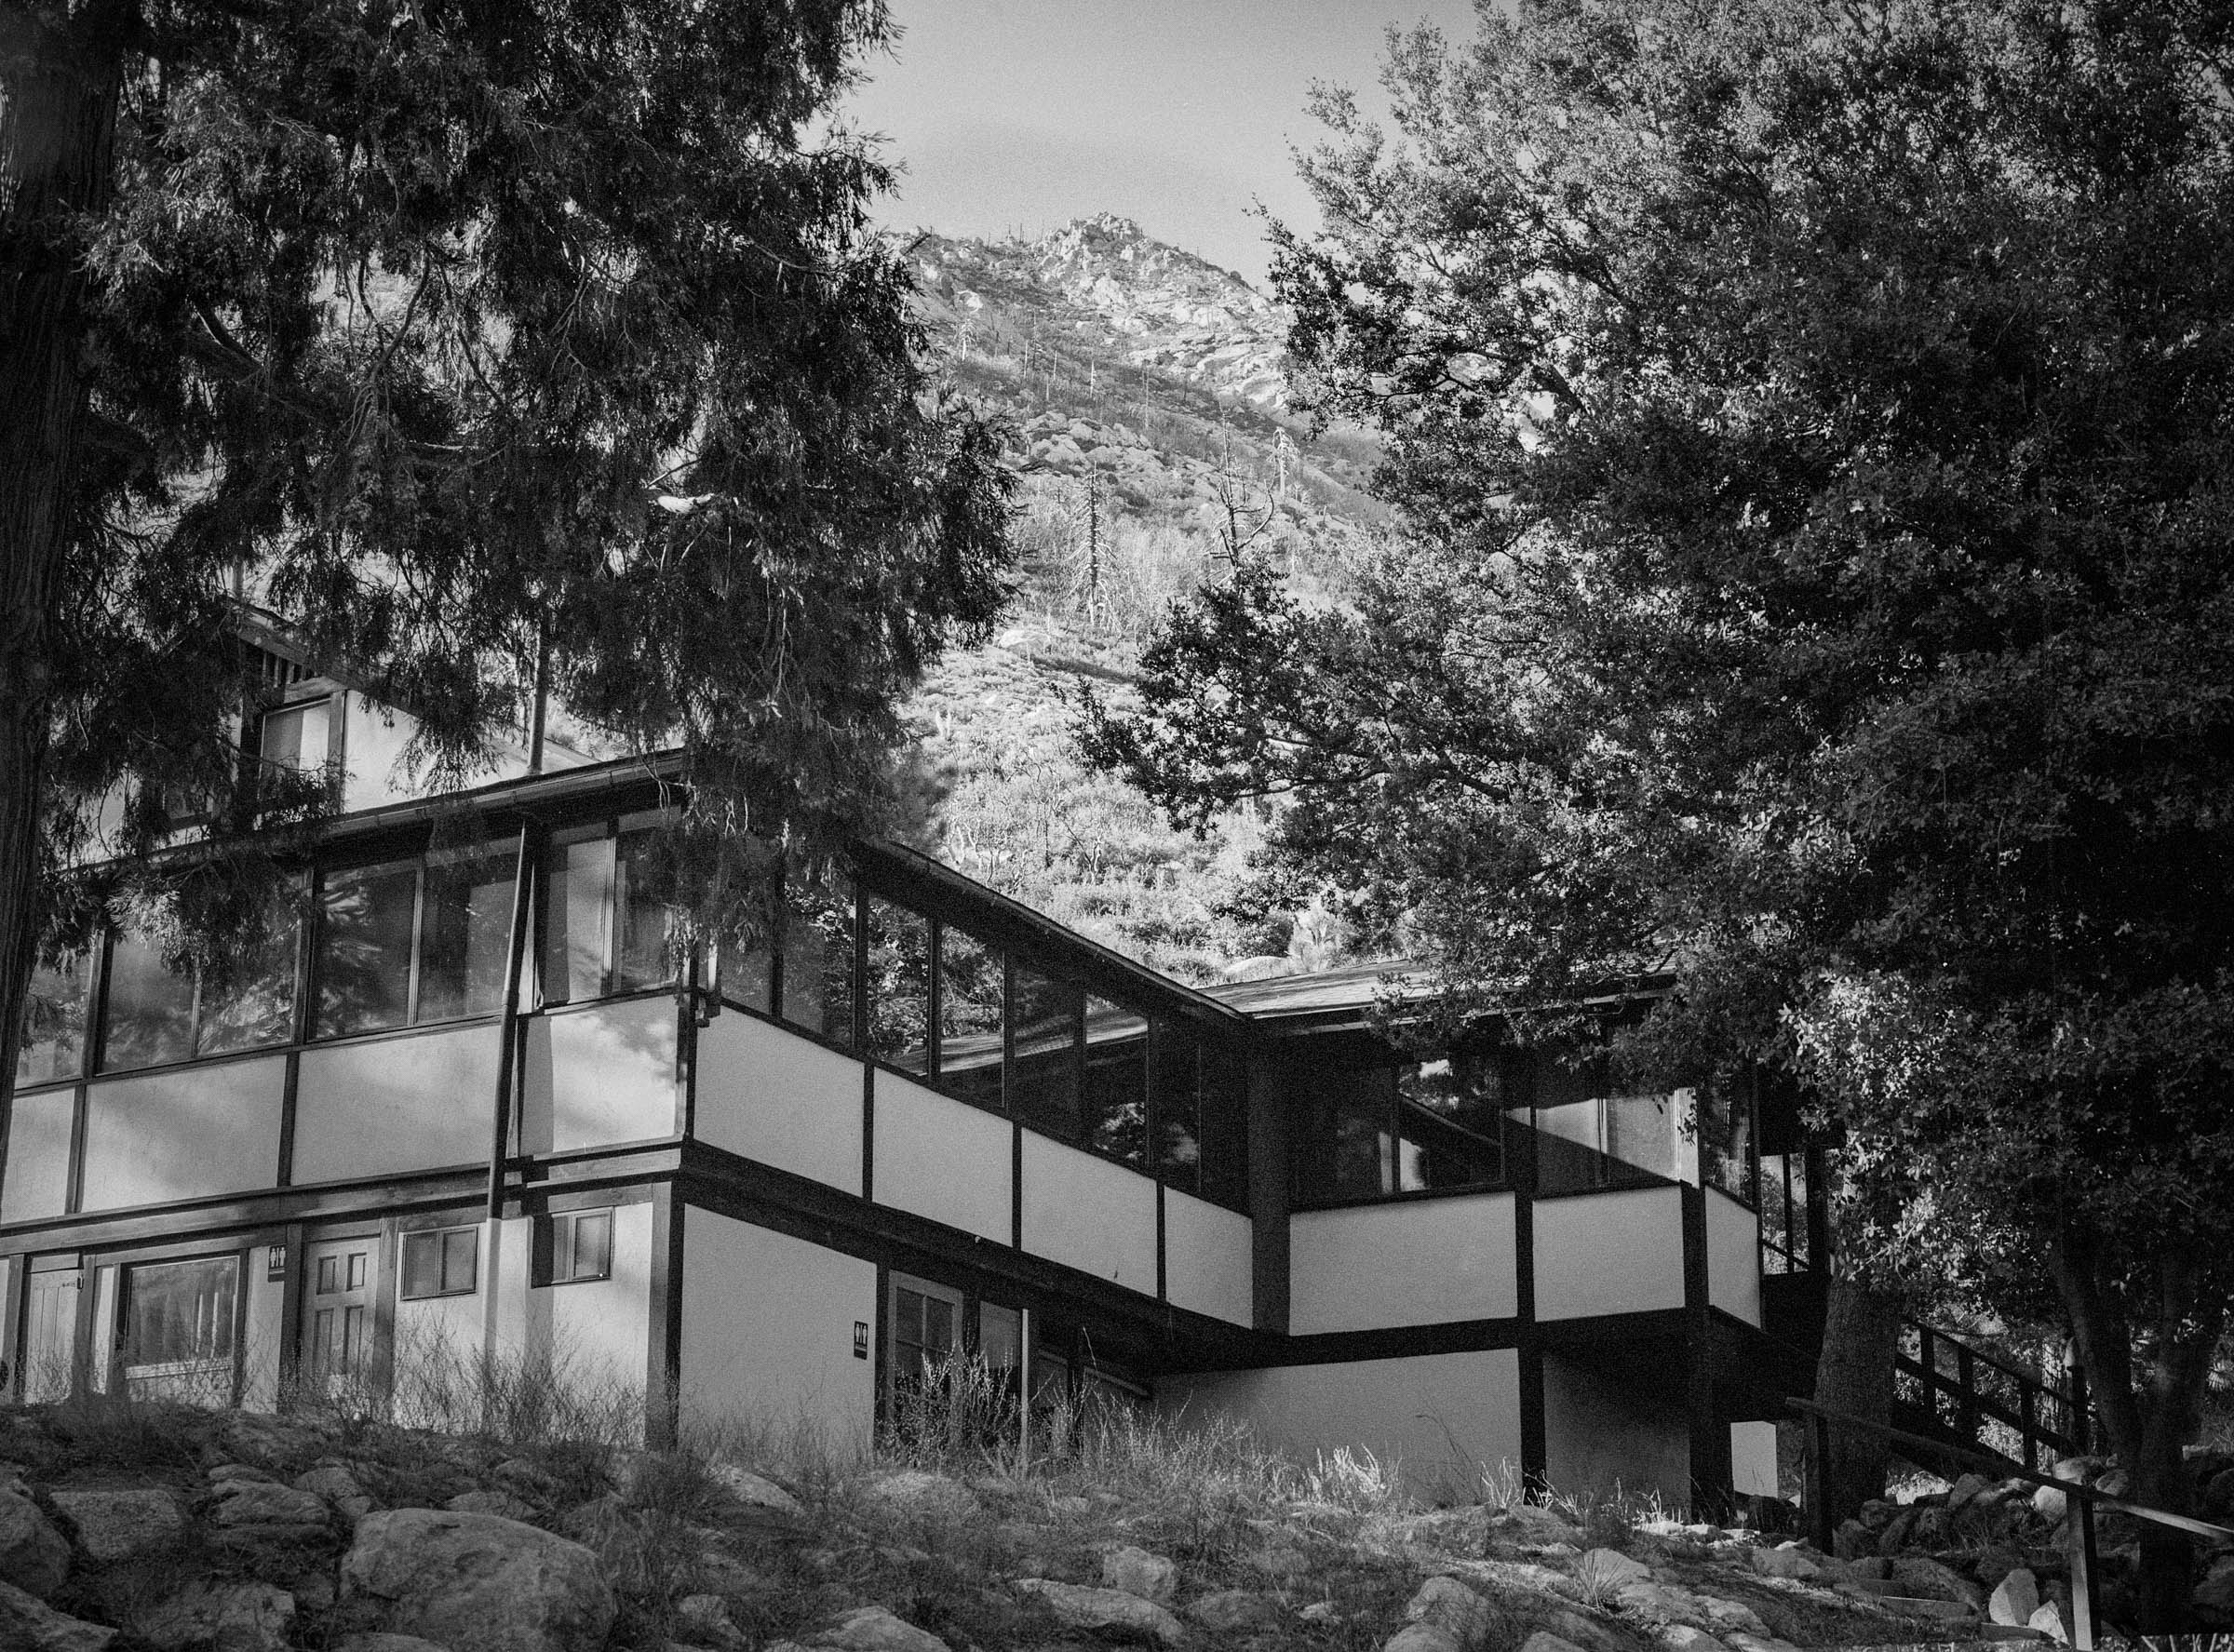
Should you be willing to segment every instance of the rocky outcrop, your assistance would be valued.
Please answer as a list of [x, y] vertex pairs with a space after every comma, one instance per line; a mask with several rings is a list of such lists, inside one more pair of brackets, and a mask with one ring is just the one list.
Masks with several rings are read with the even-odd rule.
[[590, 1549], [539, 1528], [490, 1513], [408, 1509], [372, 1513], [360, 1521], [341, 1569], [343, 1592], [376, 1604], [380, 1628], [479, 1652], [599, 1652], [614, 1618], [617, 1603]]
[[32, 1499], [19, 1491], [0, 1491], [0, 1575], [27, 1593], [44, 1600], [57, 1592], [69, 1573], [70, 1546]]
[[1023, 1578], [1015, 1585], [1018, 1592], [1042, 1601], [1065, 1627], [1119, 1638], [1177, 1645], [1185, 1633], [1178, 1619], [1164, 1607], [1117, 1589], [1083, 1586], [1042, 1578]]

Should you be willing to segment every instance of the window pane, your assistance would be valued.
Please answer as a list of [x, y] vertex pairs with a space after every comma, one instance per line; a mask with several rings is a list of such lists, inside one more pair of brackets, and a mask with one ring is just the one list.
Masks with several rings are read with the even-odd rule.
[[579, 1214], [572, 1222], [570, 1278], [586, 1280], [601, 1279], [609, 1276], [611, 1260], [612, 1212]]
[[1248, 1188], [1247, 1067], [1238, 1054], [1205, 1041], [1202, 1051], [1201, 1103], [1202, 1196], [1232, 1206], [1246, 1206]]
[[854, 893], [851, 880], [837, 874], [826, 888], [794, 883], [787, 891], [782, 1014], [787, 1021], [849, 1047], [853, 1044], [854, 994]]
[[1086, 1054], [1083, 1099], [1087, 1143], [1096, 1149], [1138, 1166], [1146, 1163], [1147, 1020], [1143, 1017], [1097, 998], [1087, 998], [1085, 1008]]
[[1194, 1035], [1179, 1026], [1161, 1021], [1154, 1023], [1152, 1040], [1153, 1111], [1158, 1135], [1157, 1152], [1159, 1174], [1168, 1184], [1191, 1192], [1199, 1190], [1201, 1149], [1199, 1121], [1199, 1050]]
[[195, 1362], [232, 1359], [239, 1262], [234, 1256], [222, 1256], [178, 1262], [136, 1265], [128, 1269], [124, 1363], [128, 1371]]
[[26, 990], [15, 1081], [18, 1086], [75, 1077], [82, 1064], [89, 973], [87, 955], [80, 952], [55, 965], [38, 965]]
[[543, 994], [551, 1002], [580, 1002], [602, 996], [605, 992], [608, 920], [613, 883], [613, 843], [608, 837], [585, 835], [559, 839], [551, 848], [546, 881], [548, 890], [543, 975]]
[[426, 1022], [502, 1012], [517, 862], [512, 854], [494, 853], [463, 859], [430, 863], [426, 871], [425, 910], [423, 917], [417, 1020]]
[[1468, 1053], [1414, 1063], [1398, 1070], [1400, 1139], [1397, 1149], [1396, 1189], [1404, 1192], [1481, 1185], [1503, 1180], [1501, 1115], [1504, 1095], [1494, 1053]]
[[1394, 1190], [1395, 1157], [1393, 1134], [1394, 1068], [1379, 1064], [1361, 1068], [1328, 1067], [1296, 1072], [1291, 1081], [1301, 1094], [1299, 1139], [1295, 1145], [1296, 1189], [1306, 1200], [1371, 1199]]
[[671, 985], [676, 975], [676, 957], [671, 942], [670, 916], [660, 874], [656, 831], [648, 829], [624, 833], [617, 840], [614, 908], [618, 926], [614, 948], [612, 991], [621, 992], [642, 990]]
[[868, 900], [868, 1054], [911, 1073], [925, 1073], [930, 970], [929, 924], [925, 917], [877, 896]]
[[441, 1288], [441, 1234], [433, 1232], [416, 1232], [404, 1235], [402, 1242], [402, 1273], [399, 1294], [407, 1300], [439, 1296]]
[[989, 1303], [980, 1303], [978, 1352], [988, 1367], [995, 1370], [1013, 1371], [1017, 1365], [1021, 1348], [1020, 1317], [1017, 1310]]
[[318, 996], [315, 1029], [317, 1036], [332, 1036], [402, 1026], [407, 1021], [417, 866], [410, 863], [328, 874], [322, 891], [316, 972]]
[[194, 989], [191, 974], [167, 967], [157, 946], [138, 937], [120, 933], [112, 944], [103, 1027], [102, 1064], [105, 1070], [118, 1070], [185, 1059], [191, 1055]]
[[298, 921], [291, 911], [275, 916], [262, 942], [244, 958], [231, 961], [228, 967], [205, 969], [196, 1044], [198, 1054], [213, 1054], [284, 1042], [292, 1033], [298, 932]]
[[327, 763], [330, 750], [330, 700], [323, 699], [267, 713], [262, 720], [260, 748], [262, 757], [269, 763], [295, 770], [315, 770]]
[[[1715, 1187], [1746, 1202], [1754, 1202], [1754, 1190], [1750, 1185], [1751, 1108], [1746, 1095], [1726, 1083], [1702, 1085], [1690, 1092], [1697, 1122], [1697, 1140], [1703, 1185]], [[1687, 1092], [1677, 1091], [1679, 1099]]]
[[948, 924], [941, 932], [939, 1084], [947, 1093], [994, 1111], [1003, 1108], [1003, 1004], [1004, 991], [1002, 954], [962, 930]]
[[1078, 1044], [1084, 1001], [1082, 990], [1072, 984], [1053, 979], [1019, 961], [1013, 969], [1016, 1022], [1014, 1058], [1009, 1074], [1012, 1111], [1027, 1124], [1067, 1140], [1075, 1140], [1080, 1133]]
[[475, 1291], [478, 1256], [478, 1230], [469, 1229], [450, 1230], [441, 1235], [441, 1288], [444, 1294], [466, 1294]]

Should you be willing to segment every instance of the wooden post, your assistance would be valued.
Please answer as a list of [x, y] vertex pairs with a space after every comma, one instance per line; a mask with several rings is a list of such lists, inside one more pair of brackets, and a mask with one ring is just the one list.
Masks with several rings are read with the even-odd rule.
[[2072, 1622], [2066, 1628], [2074, 1652], [2093, 1652], [2097, 1644], [2096, 1605], [2093, 1574], [2096, 1562], [2096, 1546], [2093, 1501], [2081, 1496], [2076, 1486], [2067, 1495], [2068, 1504], [2066, 1526], [2071, 1588]]
[[1828, 1420], [1819, 1413], [1810, 1413], [1807, 1418], [1810, 1504], [1809, 1512], [1817, 1549], [1824, 1554], [1832, 1554], [1835, 1536], [1827, 1482], [1830, 1461]]

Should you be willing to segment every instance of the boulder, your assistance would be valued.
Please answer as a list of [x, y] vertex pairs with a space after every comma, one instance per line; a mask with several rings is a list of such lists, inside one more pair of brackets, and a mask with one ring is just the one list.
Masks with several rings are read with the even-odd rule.
[[1670, 1652], [1729, 1652], [1724, 1643], [1702, 1630], [1688, 1625], [1674, 1625], [1662, 1631], [1659, 1636], [1660, 1645]]
[[450, 1511], [497, 1515], [515, 1521], [528, 1521], [534, 1512], [532, 1506], [510, 1492], [495, 1489], [478, 1489], [461, 1494], [447, 1500], [443, 1506]]
[[1742, 1602], [1706, 1594], [1697, 1594], [1692, 1597], [1716, 1631], [1721, 1632], [1739, 1632], [1763, 1637], [1770, 1636], [1769, 1627], [1752, 1607]]
[[1067, 1627], [1109, 1634], [1118, 1637], [1176, 1645], [1184, 1634], [1178, 1619], [1165, 1607], [1118, 1590], [1069, 1584], [1043, 1578], [1027, 1578], [1016, 1581], [1016, 1590], [1042, 1600]]
[[1944, 1564], [1925, 1556], [1904, 1556], [1892, 1563], [1891, 1577], [1904, 1594], [1913, 1597], [1958, 1603], [1978, 1610], [1986, 1605], [1985, 1592], [1981, 1586]]
[[105, 1652], [119, 1632], [115, 1629], [91, 1623], [57, 1611], [25, 1591], [6, 1581], [0, 1581], [0, 1646], [14, 1652]]
[[376, 1603], [383, 1629], [412, 1634], [475, 1652], [597, 1652], [617, 1613], [614, 1598], [588, 1548], [532, 1526], [487, 1513], [410, 1509], [374, 1512], [362, 1519], [341, 1567], [343, 1592]]
[[2131, 1474], [2121, 1467], [2114, 1467], [2105, 1471], [2093, 1483], [2094, 1488], [2106, 1496], [2115, 1498], [2123, 1498], [2129, 1495], [2131, 1487]]
[[693, 1643], [713, 1646], [742, 1645], [744, 1638], [730, 1617], [725, 1604], [719, 1595], [707, 1592], [687, 1595], [678, 1602], [675, 1610], [675, 1626]]
[[130, 1626], [137, 1638], [157, 1652], [286, 1652], [296, 1617], [296, 1604], [289, 1592], [265, 1582], [217, 1582], [196, 1581], [134, 1615]]
[[210, 1522], [221, 1529], [248, 1526], [325, 1530], [330, 1527], [331, 1511], [323, 1497], [270, 1480], [237, 1478], [220, 1483], [216, 1501], [209, 1511]]
[[1547, 1506], [1529, 1503], [1514, 1503], [1490, 1523], [1492, 1530], [1521, 1543], [1543, 1546], [1564, 1542], [1580, 1548], [1583, 1539], [1581, 1530]]
[[1587, 1579], [1599, 1589], [1614, 1592], [1631, 1583], [1650, 1581], [1651, 1572], [1649, 1566], [1617, 1550], [1602, 1547], [1593, 1549], [1584, 1553], [1577, 1563], [1575, 1574], [1578, 1579]]
[[1879, 1535], [1878, 1550], [1880, 1553], [1889, 1555], [1898, 1552], [1906, 1543], [1914, 1528], [1917, 1511], [1911, 1509], [1900, 1509], [1894, 1513]]
[[716, 1463], [707, 1466], [707, 1477], [731, 1497], [745, 1504], [791, 1517], [803, 1517], [805, 1511], [795, 1497], [782, 1486], [760, 1475], [730, 1464]]
[[2224, 1553], [2211, 1564], [2193, 1592], [2192, 1600], [2197, 1606], [2223, 1618], [2234, 1618], [2234, 1553]]
[[882, 1606], [869, 1605], [848, 1612], [833, 1627], [815, 1636], [814, 1645], [844, 1652], [950, 1652], [946, 1641], [903, 1620]]
[[2026, 1626], [2041, 1603], [2035, 1575], [2028, 1568], [2019, 1567], [2008, 1573], [1994, 1589], [1988, 1603], [1988, 1615], [1994, 1623], [2018, 1627]]
[[1432, 1627], [1446, 1632], [1462, 1652], [1475, 1652], [1487, 1642], [1493, 1627], [1493, 1615], [1488, 1602], [1480, 1594], [1454, 1578], [1442, 1576], [1427, 1578], [1406, 1605], [1406, 1616], [1409, 1623]]
[[1837, 1525], [1833, 1537], [1833, 1554], [1837, 1560], [1850, 1561], [1875, 1555], [1878, 1546], [1877, 1534], [1860, 1521], [1850, 1519]]
[[1530, 1634], [1521, 1645], [1518, 1652], [1584, 1652], [1576, 1643], [1546, 1631], [1540, 1630]]
[[51, 1495], [54, 1505], [74, 1525], [79, 1544], [93, 1561], [104, 1565], [126, 1561], [169, 1546], [182, 1535], [186, 1524], [175, 1496], [161, 1487], [108, 1490], [60, 1490]]
[[1102, 1584], [1166, 1606], [1177, 1595], [1179, 1569], [1171, 1559], [1130, 1545], [1119, 1545], [1107, 1550], [1102, 1555]]
[[2052, 1478], [2068, 1483], [2083, 1484], [2091, 1484], [2111, 1466], [2110, 1459], [2098, 1457], [2076, 1456], [2062, 1459], [2047, 1471]]
[[0, 1491], [0, 1574], [20, 1590], [43, 1600], [58, 1592], [67, 1578], [71, 1557], [70, 1546], [31, 1498], [13, 1491]]
[[1433, 1624], [1414, 1623], [1406, 1626], [1384, 1643], [1382, 1652], [1463, 1652], [1461, 1643], [1447, 1631]]
[[371, 1510], [373, 1502], [351, 1471], [343, 1464], [319, 1464], [297, 1477], [292, 1483], [294, 1488], [324, 1498], [343, 1518], [353, 1522]]
[[334, 1644], [332, 1652], [451, 1652], [449, 1648], [415, 1636], [381, 1632], [360, 1632], [348, 1635]]
[[2203, 1507], [2213, 1514], [2220, 1516], [2234, 1514], [2234, 1468], [2228, 1468], [2213, 1474], [2204, 1482], [2200, 1495]]
[[1801, 1580], [1819, 1578], [1824, 1575], [1824, 1567], [1810, 1552], [1797, 1546], [1788, 1545], [1772, 1549], [1755, 1548], [1750, 1554], [1753, 1570], [1761, 1576]]
[[1982, 1474], [1972, 1471], [1961, 1475], [1948, 1490], [1945, 1506], [1950, 1511], [1959, 1510], [1971, 1504], [1982, 1494], [1992, 1488], [1996, 1483]]
[[2042, 1485], [2034, 1490], [2031, 1501], [2035, 1513], [2042, 1519], [2052, 1524], [2060, 1523], [2066, 1518], [2069, 1505], [2069, 1495], [2058, 1487]]
[[2068, 1644], [2068, 1636], [2064, 1625], [2061, 1612], [2055, 1603], [2050, 1602], [2039, 1606], [2028, 1620], [2027, 1627], [2055, 1642]]
[[892, 1470], [870, 1475], [861, 1489], [861, 1500], [886, 1515], [960, 1521], [975, 1520], [981, 1511], [980, 1499], [964, 1485], [948, 1476], [922, 1470]]
[[1246, 1634], [1278, 1627], [1282, 1616], [1279, 1606], [1270, 1596], [1252, 1591], [1235, 1589], [1220, 1591], [1202, 1596], [1188, 1605], [1186, 1615], [1203, 1627], [1219, 1635]]

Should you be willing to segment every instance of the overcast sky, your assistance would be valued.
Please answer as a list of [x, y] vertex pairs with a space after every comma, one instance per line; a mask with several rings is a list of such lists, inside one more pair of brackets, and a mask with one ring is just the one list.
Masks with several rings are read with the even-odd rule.
[[878, 60], [850, 105], [853, 124], [889, 138], [888, 154], [906, 166], [898, 197], [883, 208], [891, 222], [965, 235], [1037, 234], [1100, 210], [1136, 218], [1148, 233], [1261, 282], [1266, 263], [1260, 225], [1247, 215], [1254, 199], [1299, 227], [1316, 222], [1288, 154], [1321, 136], [1303, 106], [1313, 78], [1350, 87], [1378, 102], [1378, 75], [1384, 27], [1433, 21], [1456, 41], [1473, 36], [1470, 0], [891, 0], [904, 34], [892, 60]]

